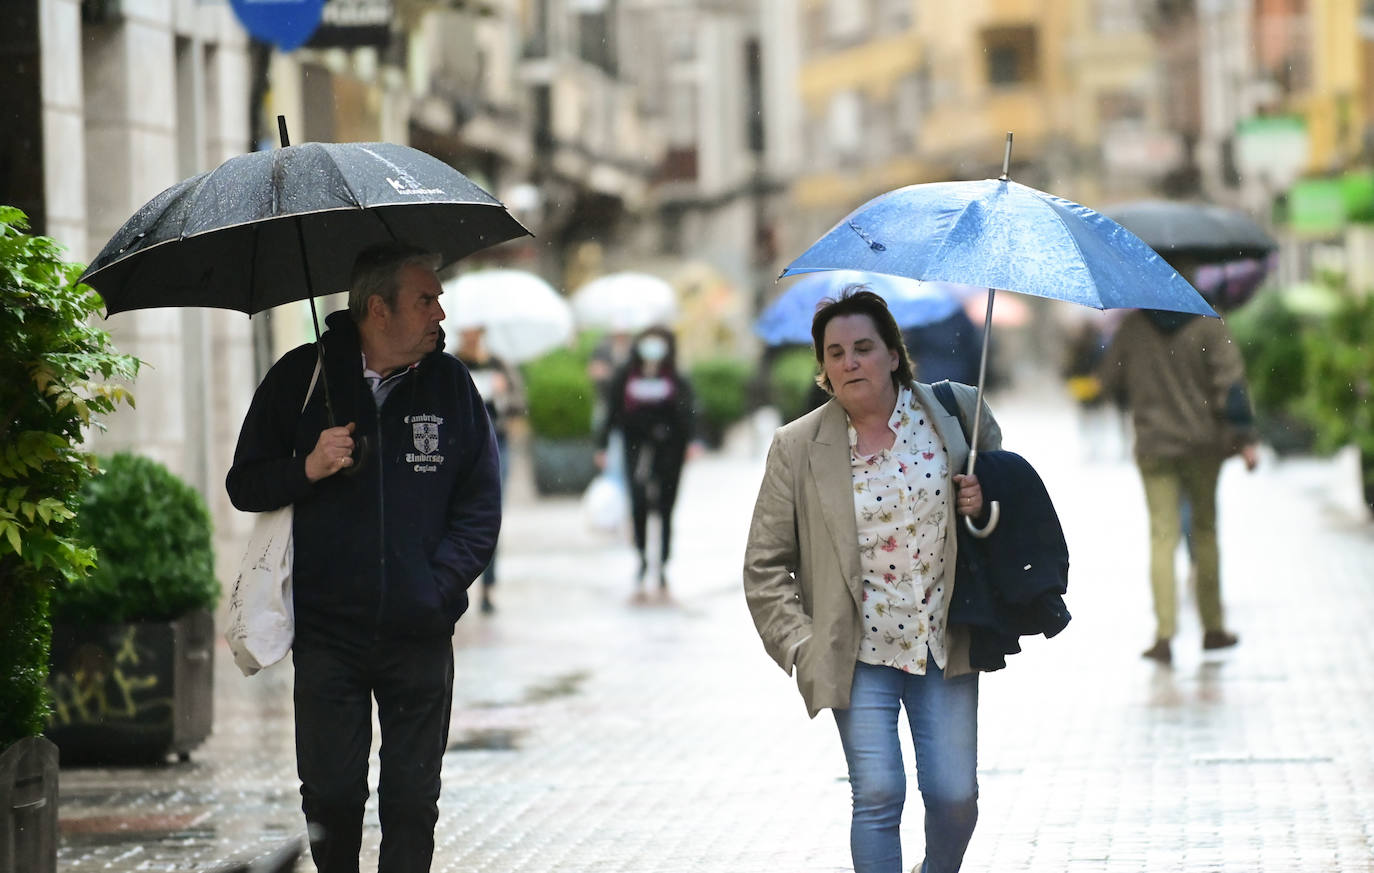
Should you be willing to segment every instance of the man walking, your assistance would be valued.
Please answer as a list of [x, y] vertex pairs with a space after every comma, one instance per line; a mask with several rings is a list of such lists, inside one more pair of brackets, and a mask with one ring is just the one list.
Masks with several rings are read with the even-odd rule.
[[1185, 499], [1191, 510], [1191, 550], [1196, 569], [1196, 596], [1203, 628], [1202, 649], [1211, 650], [1235, 646], [1239, 638], [1225, 627], [1220, 587], [1215, 498], [1221, 464], [1228, 455], [1239, 453], [1250, 471], [1257, 462], [1251, 410], [1245, 383], [1243, 361], [1221, 319], [1153, 310], [1137, 310], [1124, 317], [1098, 369], [1108, 397], [1124, 393], [1133, 417], [1136, 458], [1144, 487], [1150, 521], [1150, 575], [1157, 626], [1155, 641], [1142, 655], [1166, 665], [1172, 662], [1171, 641], [1176, 629], [1176, 588], [1174, 557], [1181, 534], [1180, 504]]
[[[454, 624], [468, 606], [467, 589], [491, 560], [501, 520], [498, 450], [484, 404], [463, 364], [443, 352], [438, 257], [404, 245], [386, 245], [365, 250], [355, 259], [347, 311], [330, 314], [320, 346], [296, 347], [273, 366], [256, 392], [242, 427], [226, 489], [235, 507], [249, 512], [294, 506], [295, 714], [298, 772], [314, 861], [321, 873], [357, 873], [368, 772], [373, 697], [381, 730], [379, 812], [382, 834], [378, 873], [425, 873], [430, 867], [452, 697]], [[311, 378], [323, 349], [317, 385]]]

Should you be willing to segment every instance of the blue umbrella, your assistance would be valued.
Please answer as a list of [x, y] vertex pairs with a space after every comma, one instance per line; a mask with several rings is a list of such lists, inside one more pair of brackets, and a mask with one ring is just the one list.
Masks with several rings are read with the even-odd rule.
[[960, 300], [945, 287], [910, 281], [898, 277], [850, 270], [831, 270], [804, 275], [780, 294], [760, 315], [755, 324], [755, 332], [767, 345], [802, 344], [811, 343], [811, 326], [817, 305], [825, 298], [836, 299], [849, 285], [862, 284], [885, 299], [899, 326], [904, 329], [922, 327], [945, 319], [962, 306]]
[[[1216, 316], [1197, 291], [1142, 240], [1109, 218], [1076, 203], [1008, 180], [1012, 136], [1008, 134], [1002, 174], [999, 179], [910, 185], [878, 196], [844, 218], [785, 269], [782, 276], [828, 270], [862, 270], [920, 280], [937, 280], [989, 288], [971, 446], [977, 446], [993, 303], [997, 288], [1099, 308], [1147, 308]], [[996, 505], [991, 520], [982, 535], [996, 527]], [[971, 449], [967, 469], [972, 472], [977, 452]]]

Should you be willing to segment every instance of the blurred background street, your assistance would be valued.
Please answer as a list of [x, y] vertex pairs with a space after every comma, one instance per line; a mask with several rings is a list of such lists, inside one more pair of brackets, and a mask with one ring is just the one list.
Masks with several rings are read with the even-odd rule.
[[[344, 259], [315, 252], [336, 280], [270, 308], [138, 308], [144, 237], [132, 232], [108, 252], [134, 302], [110, 315], [113, 281], [86, 294], [73, 281], [158, 193], [238, 159], [293, 143], [392, 143], [499, 199], [505, 234], [446, 233], [455, 250], [480, 249], [440, 270], [446, 350], [463, 358], [508, 434], [509, 479], [492, 612], [474, 604], [456, 630], [457, 678], [434, 870], [756, 873], [849, 870], [849, 787], [833, 718], [808, 721], [793, 685], [766, 657], [746, 611], [739, 577], [748, 522], [772, 429], [821, 403], [809, 327], [817, 300], [842, 288], [833, 269], [779, 280], [784, 269], [856, 208], [909, 185], [1008, 178], [1108, 216], [1142, 238], [1135, 266], [1163, 257], [1215, 308], [1242, 357], [1262, 463], [1253, 475], [1229, 458], [1219, 484], [1222, 595], [1239, 647], [1205, 656], [1185, 559], [1179, 551], [1180, 624], [1169, 668], [1139, 656], [1154, 639], [1146, 507], [1126, 416], [1095, 371], [1125, 312], [999, 292], [986, 383], [1007, 443], [1037, 467], [1058, 507], [1071, 552], [1068, 631], [1036, 642], [982, 682], [981, 815], [966, 871], [1374, 871], [1374, 642], [1374, 2], [1288, 0], [731, 0], [5, 0], [0, 34], [0, 373], [0, 684], [0, 756], [61, 746], [63, 765], [0, 772], [0, 867], [11, 832], [65, 872], [206, 871], [259, 857], [302, 835], [288, 664], [242, 679], [223, 641], [229, 596], [255, 517], [232, 506], [224, 484], [248, 404], [274, 361], [316, 336], [312, 318], [345, 307]], [[631, 600], [637, 563], [622, 504], [598, 489], [597, 431], [637, 333], [659, 326], [672, 334], [678, 370], [695, 397], [695, 456], [681, 479], [668, 602]], [[985, 330], [984, 288], [864, 273], [895, 313], [921, 380], [975, 380]], [[80, 581], [81, 519], [132, 548]], [[168, 301], [209, 284], [210, 262], [182, 256], [188, 276], [153, 268]], [[154, 766], [92, 763], [174, 730]], [[999, 257], [1053, 286], [1069, 271], [972, 247], [974, 265]], [[385, 196], [433, 195], [400, 170], [373, 182]], [[921, 855], [914, 787], [905, 832], [908, 866]], [[368, 805], [364, 868], [377, 862], [376, 795]], [[123, 363], [54, 341], [108, 339]], [[293, 285], [293, 278], [240, 261], [257, 282]], [[60, 472], [50, 465], [57, 434], [74, 446]], [[226, 212], [271, 200], [222, 195]], [[81, 486], [98, 491], [68, 525]]]
[[[1374, 869], [1374, 673], [1364, 668], [1374, 652], [1366, 629], [1374, 615], [1374, 539], [1348, 476], [1336, 462], [1267, 458], [1254, 475], [1228, 463], [1219, 489], [1224, 591], [1240, 647], [1203, 658], [1194, 606], [1184, 599], [1172, 670], [1139, 658], [1153, 631], [1145, 566], [1145, 511], [1136, 471], [1122, 456], [1086, 462], [1072, 407], [1052, 385], [1032, 384], [992, 398], [1008, 442], [1041, 470], [1061, 516], [1071, 548], [1070, 628], [1052, 641], [1035, 640], [982, 682], [980, 758], [981, 816], [965, 866], [969, 871], [1366, 871]], [[809, 722], [792, 684], [764, 655], [743, 602], [739, 573], [743, 544], [768, 431], [735, 429], [723, 450], [689, 464], [684, 481], [670, 605], [630, 604], [635, 559], [626, 541], [591, 535], [577, 500], [534, 500], [528, 468], [514, 471], [495, 614], [469, 613], [458, 626], [456, 698], [441, 808], [435, 870], [757, 873], [848, 870], [848, 784], [835, 726], [827, 712]], [[222, 643], [217, 647], [215, 732], [188, 762], [149, 768], [64, 768], [59, 869], [66, 871], [193, 871], [262, 854], [302, 831], [292, 746], [289, 668], [241, 678]], [[376, 862], [375, 797], [369, 806], [364, 865]], [[905, 826], [906, 855], [920, 858], [919, 818]], [[920, 809], [913, 782], [908, 809]]]

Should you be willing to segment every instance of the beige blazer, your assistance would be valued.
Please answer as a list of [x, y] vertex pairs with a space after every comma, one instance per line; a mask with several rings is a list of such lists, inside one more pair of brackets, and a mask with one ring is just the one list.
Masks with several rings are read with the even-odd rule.
[[[811, 718], [824, 708], [848, 708], [853, 674], [862, 639], [861, 608], [863, 593], [851, 475], [847, 416], [838, 401], [834, 399], [777, 431], [770, 447], [746, 545], [743, 574], [746, 599], [766, 651], [790, 676], [795, 665], [798, 686]], [[969, 451], [958, 418], [947, 413], [928, 384], [916, 383], [915, 394], [945, 444], [951, 463], [951, 474], [964, 471]], [[969, 673], [967, 628], [958, 626], [947, 629], [948, 677]], [[1000, 449], [1001, 430], [984, 403], [978, 450]], [[971, 427], [977, 389], [957, 383], [953, 385], [960, 409]], [[957, 537], [952, 529], [946, 539], [944, 566], [951, 569], [945, 581], [953, 595]], [[961, 517], [951, 513], [952, 523]]]

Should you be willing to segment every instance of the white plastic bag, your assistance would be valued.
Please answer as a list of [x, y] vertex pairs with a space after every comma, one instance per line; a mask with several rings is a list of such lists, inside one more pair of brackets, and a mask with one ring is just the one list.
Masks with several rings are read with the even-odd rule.
[[607, 534], [613, 534], [621, 530], [628, 515], [628, 498], [621, 480], [609, 474], [603, 473], [595, 478], [589, 485], [582, 498], [582, 510], [589, 527], [596, 532]]
[[246, 677], [282, 659], [290, 649], [294, 634], [294, 617], [292, 595], [293, 544], [292, 529], [293, 513], [291, 505], [258, 515], [229, 601], [229, 623], [225, 636], [237, 665]]

